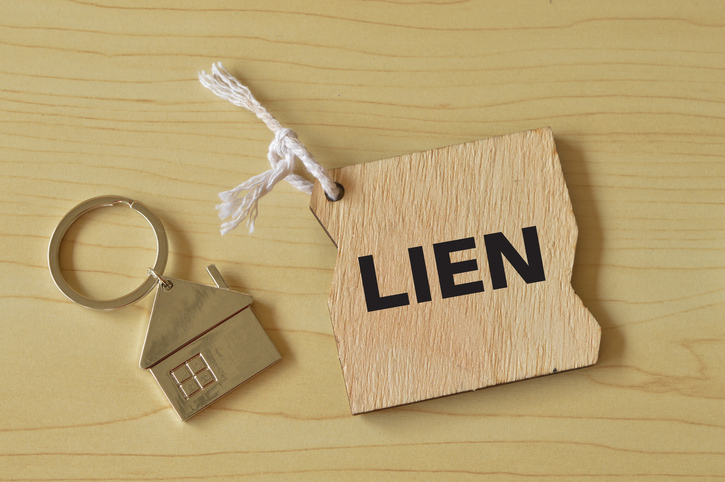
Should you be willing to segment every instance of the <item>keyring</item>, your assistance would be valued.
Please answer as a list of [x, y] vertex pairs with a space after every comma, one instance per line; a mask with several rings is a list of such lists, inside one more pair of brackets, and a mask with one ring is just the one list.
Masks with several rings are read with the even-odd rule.
[[[48, 260], [51, 276], [59, 290], [70, 300], [88, 308], [103, 310], [110, 310], [126, 306], [140, 299], [158, 284], [139, 364], [141, 368], [150, 370], [179, 417], [185, 420], [202, 410], [214, 401], [280, 359], [280, 355], [249, 307], [253, 300], [251, 296], [230, 290], [220, 273], [213, 264], [206, 268], [216, 287], [162, 276], [168, 258], [168, 244], [165, 230], [159, 219], [143, 203], [121, 196], [102, 196], [87, 200], [70, 210], [59, 223], [51, 237], [48, 252]], [[130, 294], [111, 300], [99, 300], [85, 297], [70, 287], [61, 274], [59, 259], [60, 246], [67, 231], [76, 220], [93, 209], [124, 204], [141, 214], [154, 230], [157, 243], [156, 265], [148, 269], [149, 278]]]
[[168, 242], [164, 227], [158, 217], [142, 203], [125, 197], [108, 195], [93, 198], [81, 203], [69, 211], [60, 222], [52, 234], [48, 250], [48, 262], [51, 276], [58, 289], [70, 300], [88, 308], [99, 310], [111, 310], [123, 307], [136, 302], [150, 292], [157, 283], [157, 278], [152, 274], [136, 289], [127, 295], [109, 300], [100, 300], [86, 297], [80, 294], [69, 285], [63, 277], [60, 267], [59, 256], [61, 244], [66, 233], [72, 224], [83, 215], [92, 210], [103, 207], [111, 207], [117, 204], [125, 204], [140, 214], [149, 222], [155, 233], [157, 245], [157, 253], [155, 263], [151, 269], [155, 275], [160, 277], [166, 265], [168, 256]]

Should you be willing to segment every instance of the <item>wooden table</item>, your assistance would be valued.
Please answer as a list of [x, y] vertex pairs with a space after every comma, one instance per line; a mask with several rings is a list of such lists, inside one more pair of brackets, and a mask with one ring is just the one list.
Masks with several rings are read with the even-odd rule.
[[[705, 479], [725, 476], [725, 329], [724, 157], [725, 151], [725, 5], [721, 2], [521, 2], [289, 2], [5, 2], [0, 5], [0, 166], [1, 311], [0, 480], [258, 479], [445, 479], [543, 477], [554, 479]], [[308, 210], [309, 198], [283, 182], [261, 201], [256, 231], [250, 237], [243, 228], [221, 238], [214, 208], [217, 193], [265, 170], [270, 131], [251, 114], [213, 96], [197, 82], [197, 73], [217, 60], [242, 79], [281, 122], [292, 129], [325, 166], [332, 168], [542, 126], [552, 126], [580, 230], [573, 285], [603, 328], [600, 358], [595, 367], [351, 417], [326, 305], [336, 250]], [[65, 212], [84, 199], [114, 193], [143, 201], [164, 221], [171, 244], [168, 275], [209, 284], [204, 267], [214, 262], [233, 288], [255, 296], [254, 310], [284, 359], [186, 424], [177, 419], [152, 377], [137, 367], [152, 297], [116, 312], [94, 312], [68, 302], [53, 285], [45, 261], [49, 236]], [[154, 256], [153, 233], [132, 210], [110, 209], [93, 212], [73, 227], [61, 252], [67, 277], [94, 296], [118, 296], [139, 284]]]

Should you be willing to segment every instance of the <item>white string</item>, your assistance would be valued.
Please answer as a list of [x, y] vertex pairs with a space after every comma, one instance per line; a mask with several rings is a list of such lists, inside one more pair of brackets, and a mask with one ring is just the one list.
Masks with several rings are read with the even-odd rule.
[[[299, 141], [295, 132], [282, 126], [253, 96], [248, 88], [223, 68], [222, 63], [212, 64], [211, 74], [202, 71], [198, 74], [200, 82], [218, 96], [255, 113], [257, 117], [263, 121], [274, 134], [274, 138], [270, 144], [267, 156], [271, 166], [269, 170], [253, 177], [231, 190], [219, 193], [222, 203], [216, 206], [219, 217], [223, 220], [232, 217], [221, 225], [221, 234], [223, 235], [234, 229], [246, 218], [250, 233], [254, 232], [254, 223], [258, 213], [258, 200], [270, 191], [280, 180], [285, 180], [298, 189], [308, 194], [312, 195], [313, 183], [294, 173], [295, 163], [298, 158], [310, 174], [320, 181], [322, 188], [331, 200], [338, 200], [343, 193], [328, 173], [307, 150], [305, 146]], [[242, 197], [243, 191], [249, 191]]]

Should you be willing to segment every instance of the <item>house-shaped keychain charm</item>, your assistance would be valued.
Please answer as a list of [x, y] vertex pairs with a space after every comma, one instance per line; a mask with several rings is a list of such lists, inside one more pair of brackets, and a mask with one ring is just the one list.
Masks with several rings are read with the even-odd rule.
[[157, 289], [140, 361], [141, 368], [150, 370], [179, 417], [186, 420], [253, 376], [282, 358], [251, 310], [252, 297], [229, 289], [214, 265], [210, 265], [207, 270], [215, 283], [216, 287], [165, 277], [170, 287], [160, 283]]

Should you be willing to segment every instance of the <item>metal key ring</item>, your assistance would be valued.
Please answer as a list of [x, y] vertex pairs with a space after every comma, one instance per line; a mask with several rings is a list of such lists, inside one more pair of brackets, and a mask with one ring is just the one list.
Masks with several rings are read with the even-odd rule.
[[96, 208], [113, 206], [117, 204], [125, 204], [140, 214], [149, 222], [155, 233], [157, 244], [157, 253], [155, 263], [152, 269], [156, 274], [161, 275], [166, 265], [168, 254], [168, 242], [164, 227], [158, 217], [142, 203], [122, 196], [112, 196], [108, 195], [93, 198], [79, 204], [66, 214], [54, 231], [51, 237], [48, 252], [48, 262], [52, 279], [60, 291], [70, 300], [88, 308], [100, 310], [111, 310], [123, 307], [135, 302], [150, 292], [157, 283], [156, 279], [151, 275], [134, 291], [124, 296], [109, 300], [99, 300], [86, 297], [80, 294], [71, 287], [62, 276], [59, 259], [60, 247], [65, 234], [73, 223], [84, 214]]

